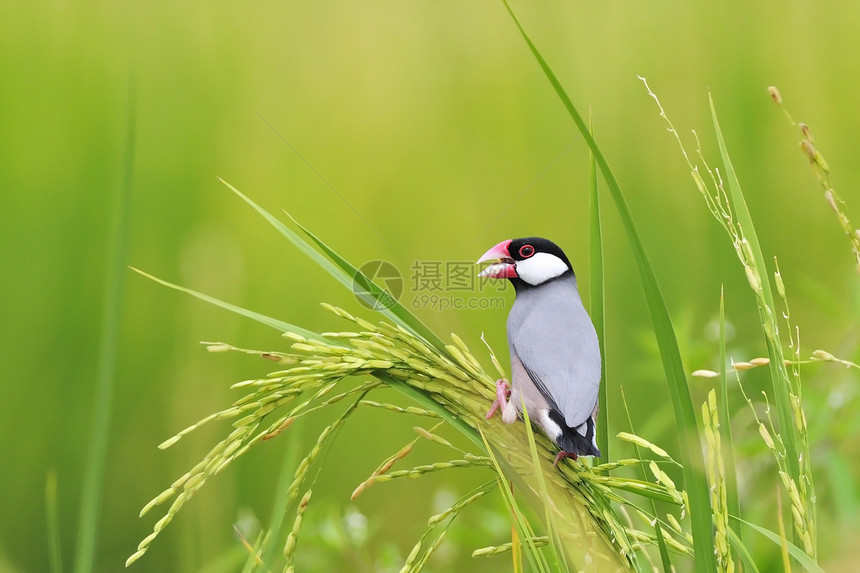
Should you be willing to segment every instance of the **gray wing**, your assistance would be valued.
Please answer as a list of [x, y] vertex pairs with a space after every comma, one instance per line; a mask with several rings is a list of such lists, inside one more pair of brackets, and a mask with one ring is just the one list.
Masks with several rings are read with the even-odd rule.
[[543, 395], [563, 416], [567, 425], [573, 429], [584, 423], [593, 412], [597, 403], [600, 379], [601, 361], [596, 333], [590, 318], [583, 307], [574, 286], [573, 296], [563, 293], [541, 293], [541, 297], [522, 301], [525, 305], [521, 308], [512, 310], [512, 320], [509, 324], [509, 342], [512, 353], [516, 353], [529, 376]]

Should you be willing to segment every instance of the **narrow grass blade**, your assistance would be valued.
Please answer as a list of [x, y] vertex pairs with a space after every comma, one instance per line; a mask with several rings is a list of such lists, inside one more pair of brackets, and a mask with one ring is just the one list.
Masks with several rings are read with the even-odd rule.
[[285, 449], [285, 453], [278, 483], [277, 495], [272, 506], [272, 512], [268, 529], [262, 543], [261, 551], [263, 564], [270, 570], [274, 570], [273, 564], [277, 553], [283, 545], [282, 533], [287, 501], [289, 497], [289, 487], [296, 469], [299, 459], [300, 434], [295, 424], [290, 430]]
[[569, 571], [565, 557], [563, 546], [559, 537], [559, 530], [553, 510], [554, 504], [550, 498], [536, 445], [533, 431], [524, 401], [522, 409], [529, 447], [537, 478], [537, 484], [545, 513], [544, 518], [553, 560], [551, 564], [553, 571]]
[[598, 173], [594, 154], [590, 153], [590, 270], [590, 315], [597, 334], [601, 361], [601, 383], [599, 389], [598, 414], [596, 422], [597, 428], [597, 442], [603, 461], [611, 461], [609, 448], [608, 423], [609, 410], [607, 404], [606, 360], [605, 345], [604, 263], [598, 180]]
[[759, 571], [753, 559], [738, 533], [734, 529], [730, 527], [728, 531], [728, 539], [730, 544], [736, 551], [744, 565], [744, 570], [748, 573], [758, 573]]
[[279, 220], [223, 179], [218, 179], [226, 186], [261, 215], [286, 238], [352, 293], [357, 279], [361, 286], [379, 305], [382, 313], [390, 319], [423, 338], [443, 354], [449, 355], [443, 342], [413, 314], [390, 294], [376, 285], [355, 267], [320, 240], [308, 230], [297, 223], [300, 228], [331, 260], [324, 257], [306, 241]]
[[60, 533], [57, 486], [57, 475], [55, 470], [51, 470], [48, 474], [46, 480], [45, 498], [46, 500], [46, 519], [48, 534], [48, 550], [50, 561], [50, 569], [51, 573], [62, 573], [62, 557]]
[[[263, 315], [201, 293], [197, 291], [171, 283], [140, 270], [131, 268], [136, 272], [158, 283], [178, 291], [186, 293], [204, 301], [229, 311], [246, 317], [273, 328], [281, 332], [292, 332], [300, 334], [309, 339], [325, 340], [321, 335], [286, 322]], [[408, 396], [427, 409], [436, 413], [463, 434], [471, 439], [477, 446], [484, 447], [483, 443], [475, 430], [461, 419], [454, 416], [434, 400], [417, 390], [394, 378], [383, 373], [376, 375], [380, 380], [397, 389]]]
[[[657, 517], [657, 512], [655, 500], [652, 496], [650, 500], [655, 530], [664, 573], [672, 573], [671, 563], [660, 523]], [[623, 388], [621, 387], [622, 400], [631, 434], [635, 434], [635, 430], [629, 408]], [[647, 476], [644, 465], [640, 463], [639, 468], [643, 481], [647, 481]], [[643, 460], [642, 453], [639, 445], [634, 443], [637, 459]]]
[[[770, 362], [770, 370], [781, 435], [786, 451], [786, 459], [790, 476], [796, 483], [800, 482], [797, 441], [788, 389], [789, 379], [784, 360], [784, 355], [775, 330], [776, 320], [767, 313], [775, 308], [774, 299], [764, 258], [746, 201], [726, 147], [717, 116], [713, 99], [709, 96], [710, 107], [716, 136], [725, 171], [725, 179], [738, 219], [738, 223], [747, 239], [752, 257], [762, 276], [761, 286], [763, 298], [767, 308], [758, 307], [765, 334]], [[768, 328], [769, 323], [774, 328]]]
[[282, 332], [291, 332], [299, 334], [309, 339], [322, 340], [326, 340], [322, 336], [311, 331], [271, 317], [249, 310], [243, 308], [185, 287], [174, 284], [149, 274], [133, 267], [129, 267], [134, 271], [143, 276], [165, 286], [175, 290], [189, 294], [199, 299], [234, 313], [248, 318]]
[[445, 355], [449, 354], [444, 342], [402, 303], [393, 299], [391, 294], [378, 286], [358, 269], [342, 257], [310, 231], [291, 217], [292, 221], [347, 275], [360, 282], [361, 286], [366, 289], [375, 301], [390, 304], [382, 312], [391, 319], [420, 336]]
[[[789, 541], [785, 541], [790, 555], [808, 571], [812, 573], [824, 573], [823, 569], [808, 555], [799, 547]], [[731, 515], [731, 518], [761, 534], [779, 547], [782, 543], [779, 535], [767, 529]]]
[[667, 548], [662, 531], [662, 528], [658, 520], [655, 520], [655, 530], [659, 552], [664, 573], [672, 573], [673, 571]]
[[[522, 546], [516, 525], [512, 521], [511, 526], [511, 554], [513, 569], [513, 573], [522, 573], [524, 572], [522, 557]], [[500, 479], [498, 483], [502, 483]]]
[[493, 451], [479, 427], [480, 434], [487, 452], [493, 463], [499, 482], [499, 489], [509, 510], [521, 541], [525, 541], [524, 551], [534, 571], [549, 573], [551, 570], [543, 554], [534, 544], [535, 535], [530, 525], [520, 509], [512, 493], [508, 488], [506, 477]]
[[[725, 468], [727, 503], [729, 514], [741, 517], [737, 485], [737, 479], [731, 423], [731, 417], [729, 411], [727, 372], [726, 366], [727, 360], [725, 326], [725, 304], [723, 288], [721, 286], [719, 313], [719, 369], [720, 399], [718, 407], [721, 441], [724, 446], [721, 451]], [[742, 543], [742, 529], [738, 527], [737, 536]]]
[[234, 524], [234, 530], [248, 556], [244, 566], [240, 573], [252, 573], [258, 566], [262, 566], [263, 564], [259, 555], [265, 534], [262, 531], [258, 533], [253, 545], [242, 535], [238, 527]]
[[115, 197], [110, 222], [110, 234], [108, 240], [109, 256], [106, 267], [106, 283], [98, 358], [93, 419], [86, 462], [77, 532], [78, 534], [74, 569], [75, 573], [87, 573], [92, 571], [97, 542], [105, 471], [110, 435], [110, 424], [124, 282], [135, 152], [136, 112], [135, 86], [133, 76], [129, 83], [129, 103], [126, 127], [126, 136], [122, 185]]
[[704, 462], [695, 413], [679, 351], [677, 340], [659, 285], [617, 181], [591, 133], [557, 78], [521, 25], [506, 0], [503, 0], [508, 11], [535, 58], [591, 150], [615, 202], [622, 222], [634, 251], [660, 352], [675, 414], [677, 428], [680, 438], [680, 446], [685, 486], [689, 499], [696, 566], [704, 570], [716, 570], [716, 561], [713, 546], [712, 514], [707, 483], [704, 473]]

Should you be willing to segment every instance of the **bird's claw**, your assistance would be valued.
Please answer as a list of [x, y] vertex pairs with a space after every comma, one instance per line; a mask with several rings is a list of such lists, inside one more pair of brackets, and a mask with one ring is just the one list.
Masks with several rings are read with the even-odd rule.
[[574, 460], [578, 460], [578, 455], [573, 452], [569, 452], [562, 450], [557, 455], [553, 464], [555, 468], [561, 460], [565, 458], [570, 458]]
[[506, 379], [499, 379], [496, 383], [496, 399], [492, 404], [490, 409], [486, 415], [486, 419], [490, 420], [499, 409], [503, 410], [507, 404], [507, 400], [511, 394], [511, 389]]

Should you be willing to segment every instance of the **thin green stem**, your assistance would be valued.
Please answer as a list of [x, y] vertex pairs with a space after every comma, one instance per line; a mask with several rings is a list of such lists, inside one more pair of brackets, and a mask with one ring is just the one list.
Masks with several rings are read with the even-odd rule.
[[98, 361], [93, 420], [83, 486], [74, 572], [87, 573], [92, 571], [97, 540], [104, 478], [110, 434], [110, 423], [122, 300], [126, 269], [126, 256], [135, 150], [136, 112], [135, 84], [133, 76], [130, 80], [123, 179], [122, 185], [115, 197], [112, 213], [109, 246], [110, 251], [106, 271], [106, 286]]
[[62, 557], [60, 533], [57, 485], [57, 476], [56, 471], [52, 470], [47, 475], [45, 492], [46, 506], [46, 512], [48, 535], [48, 546], [50, 562], [50, 569], [51, 573], [62, 573]]
[[597, 443], [603, 460], [610, 460], [608, 432], [608, 422], [609, 410], [607, 404], [606, 357], [605, 348], [605, 317], [604, 262], [597, 165], [593, 152], [590, 152], [590, 288], [590, 305], [591, 317], [597, 334], [601, 361], [601, 371], [599, 392], [597, 424]]
[[643, 286], [672, 401], [680, 442], [680, 449], [685, 487], [689, 496], [696, 563], [703, 570], [716, 570], [716, 558], [713, 551], [713, 537], [710, 501], [696, 416], [686, 378], [674, 329], [656, 277], [616, 178], [590, 131], [556, 76], [522, 26], [507, 1], [503, 0], [504, 5], [538, 63], [593, 154], [615, 203], [635, 256]]
[[[727, 504], [730, 515], [740, 516], [740, 507], [737, 486], [737, 479], [731, 423], [728, 402], [728, 388], [726, 363], [727, 359], [725, 325], [725, 303], [723, 290], [721, 287], [720, 300], [719, 331], [719, 358], [720, 362], [719, 377], [720, 388], [719, 419], [721, 439], [725, 446], [722, 450], [724, 458], [727, 495]], [[742, 544], [742, 527], [737, 530], [737, 538]]]

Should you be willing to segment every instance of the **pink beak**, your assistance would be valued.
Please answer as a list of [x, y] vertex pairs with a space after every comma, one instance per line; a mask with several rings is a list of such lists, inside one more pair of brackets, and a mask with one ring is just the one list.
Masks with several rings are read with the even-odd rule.
[[518, 276], [516, 271], [515, 264], [508, 250], [511, 240], [505, 240], [494, 246], [480, 257], [476, 264], [489, 261], [497, 261], [496, 263], [487, 267], [478, 274], [479, 277], [494, 278], [514, 278]]

